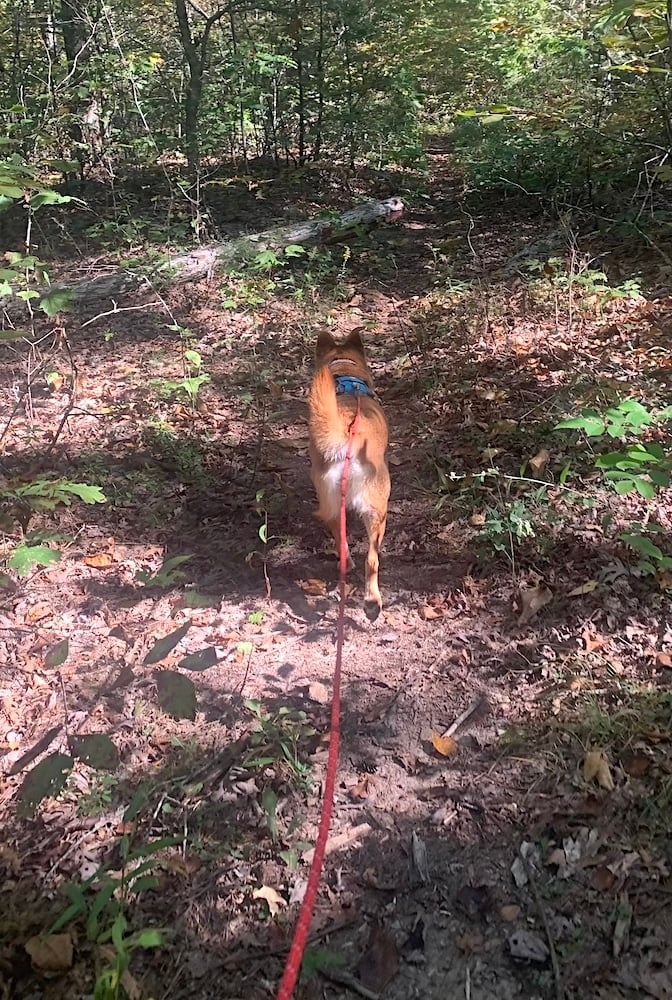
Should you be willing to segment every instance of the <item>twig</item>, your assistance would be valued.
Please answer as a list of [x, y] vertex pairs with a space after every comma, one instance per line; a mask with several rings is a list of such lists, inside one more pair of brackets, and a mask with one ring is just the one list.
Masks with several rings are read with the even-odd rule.
[[379, 1000], [380, 994], [369, 989], [355, 977], [347, 971], [335, 968], [319, 968], [319, 973], [328, 980], [337, 984], [342, 985], [368, 1000]]
[[476, 712], [487, 702], [483, 696], [480, 696], [474, 700], [462, 714], [441, 734], [442, 738], [451, 736]]
[[165, 302], [158, 300], [143, 304], [124, 307], [118, 307], [116, 301], [112, 299], [114, 308], [100, 313], [81, 324], [80, 329], [84, 328], [105, 317], [128, 311], [138, 311], [156, 306], [165, 306]]
[[547, 940], [554, 977], [556, 1000], [566, 1000], [566, 995], [553, 938], [543, 903], [536, 882], [533, 870], [523, 852], [519, 853], [524, 866], [535, 904], [543, 925]]

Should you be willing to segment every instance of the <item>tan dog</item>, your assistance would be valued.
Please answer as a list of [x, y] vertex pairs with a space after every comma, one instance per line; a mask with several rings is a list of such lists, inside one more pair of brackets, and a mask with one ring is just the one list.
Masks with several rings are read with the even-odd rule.
[[[341, 345], [337, 345], [330, 333], [324, 330], [318, 337], [316, 356], [317, 370], [312, 383], [309, 398], [309, 425], [311, 476], [319, 501], [317, 516], [330, 530], [339, 553], [341, 484], [351, 425], [360, 406], [359, 420], [353, 437], [346, 499], [347, 509], [359, 513], [367, 532], [369, 545], [366, 562], [365, 611], [370, 620], [376, 619], [382, 607], [378, 581], [379, 553], [385, 532], [390, 480], [385, 456], [388, 440], [387, 422], [372, 386], [372, 379], [359, 332], [353, 331]], [[348, 566], [353, 565], [348, 552]]]

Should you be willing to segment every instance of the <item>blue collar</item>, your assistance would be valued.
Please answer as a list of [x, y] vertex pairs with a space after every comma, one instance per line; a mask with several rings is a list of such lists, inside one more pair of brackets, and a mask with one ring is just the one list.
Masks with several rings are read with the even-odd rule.
[[359, 396], [361, 395], [373, 397], [374, 394], [372, 390], [363, 379], [357, 377], [345, 375], [335, 375], [336, 391], [336, 395], [350, 395]]

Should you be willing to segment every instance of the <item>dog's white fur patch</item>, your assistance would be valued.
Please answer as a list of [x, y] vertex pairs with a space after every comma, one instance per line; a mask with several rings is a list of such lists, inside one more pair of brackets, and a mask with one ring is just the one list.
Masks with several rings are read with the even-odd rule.
[[[324, 482], [326, 490], [322, 497], [323, 508], [327, 508], [329, 517], [333, 518], [339, 515], [341, 497], [341, 486], [347, 446], [337, 450], [335, 455], [326, 456], [330, 462], [329, 467], [324, 476]], [[348, 475], [346, 498], [346, 505], [348, 509], [356, 512], [361, 515], [369, 512], [370, 508], [364, 499], [363, 488], [367, 481], [366, 472], [361, 462], [355, 457], [351, 457]]]

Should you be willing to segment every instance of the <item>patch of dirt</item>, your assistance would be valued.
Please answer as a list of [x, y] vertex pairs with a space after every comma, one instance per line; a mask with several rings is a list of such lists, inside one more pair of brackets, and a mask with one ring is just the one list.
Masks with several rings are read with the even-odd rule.
[[[575, 405], [610, 402], [639, 387], [651, 401], [669, 393], [669, 355], [665, 343], [671, 300], [617, 299], [568, 316], [566, 294], [551, 287], [534, 300], [527, 279], [496, 275], [542, 221], [521, 205], [459, 204], [447, 153], [432, 156], [431, 200], [417, 199], [403, 223], [353, 242], [349, 262], [332, 250], [337, 267], [275, 288], [256, 305], [238, 279], [175, 289], [166, 296], [169, 317], [155, 309], [111, 315], [87, 327], [48, 331], [33, 360], [61, 377], [25, 388], [25, 355], [5, 346], [0, 391], [8, 414], [1, 470], [10, 484], [45, 474], [102, 486], [108, 503], [34, 513], [26, 530], [58, 531], [61, 560], [5, 582], [0, 601], [0, 700], [4, 828], [0, 977], [6, 997], [87, 997], [112, 946], [85, 926], [104, 865], [114, 878], [133, 867], [124, 853], [127, 835], [140, 855], [158, 839], [156, 881], [124, 903], [131, 930], [162, 928], [168, 947], [136, 951], [124, 985], [130, 996], [260, 998], [274, 996], [296, 917], [318, 824], [334, 656], [337, 566], [316, 523], [308, 470], [305, 400], [316, 328], [328, 320], [339, 333], [362, 325], [391, 432], [392, 501], [381, 571], [384, 612], [372, 626], [361, 609], [364, 553], [359, 525], [350, 524], [356, 551], [346, 615], [341, 758], [331, 835], [345, 844], [328, 856], [313, 924], [308, 970], [321, 960], [326, 972], [302, 985], [300, 997], [350, 996], [344, 968], [373, 994], [396, 1000], [668, 996], [671, 940], [669, 854], [663, 817], [669, 804], [670, 599], [655, 579], [634, 573], [613, 529], [650, 516], [670, 530], [667, 493], [652, 503], [597, 491], [593, 467], [578, 468], [571, 496], [558, 486], [570, 447], [552, 426]], [[120, 769], [108, 773], [77, 764], [60, 796], [43, 800], [34, 818], [17, 819], [16, 803], [26, 771], [11, 775], [12, 765], [58, 723], [49, 750], [67, 749], [66, 735], [106, 732], [120, 753]], [[25, 943], [67, 907], [63, 884], [93, 879], [72, 934], [74, 958], [51, 974], [27, 957]], [[521, 468], [545, 448], [549, 460], [523, 489], [541, 489], [533, 532], [505, 556], [485, 530], [503, 499], [521, 495]], [[218, 662], [203, 672], [189, 672], [199, 699], [196, 721], [172, 719], [157, 706], [157, 670], [176, 669], [182, 656], [212, 646]], [[175, 386], [185, 377], [181, 336], [168, 326], [179, 326], [209, 376], [194, 408]], [[147, 658], [156, 641], [189, 620], [192, 628], [156, 665]], [[585, 776], [586, 750], [605, 750], [606, 775]], [[525, 621], [520, 588], [551, 594]], [[166, 558], [189, 556], [174, 579], [160, 577]], [[67, 638], [66, 661], [50, 668], [49, 653]], [[436, 742], [464, 714], [451, 745]], [[124, 812], [142, 788], [135, 816]], [[479, 478], [495, 464], [498, 478]], [[221, 306], [234, 293], [236, 309]]]

